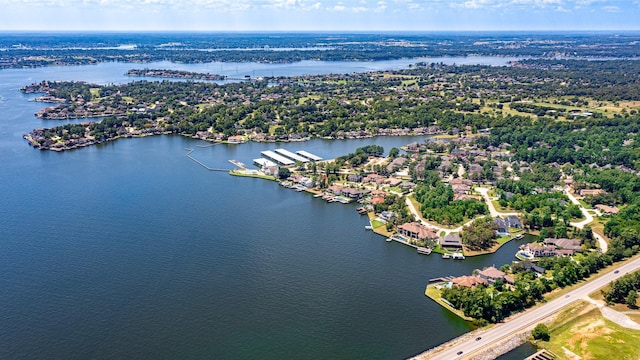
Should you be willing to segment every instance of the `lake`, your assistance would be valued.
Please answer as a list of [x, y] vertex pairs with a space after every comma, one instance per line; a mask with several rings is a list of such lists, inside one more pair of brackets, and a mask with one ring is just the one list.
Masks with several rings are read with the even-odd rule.
[[[20, 86], [43, 80], [81, 80], [105, 84], [133, 80], [123, 75], [129, 68], [156, 67], [216, 72], [220, 64], [196, 65], [110, 63], [90, 66], [0, 70], [0, 199], [0, 304], [0, 358], [23, 359], [111, 359], [134, 358], [171, 359], [306, 358], [388, 359], [409, 357], [470, 330], [469, 325], [423, 296], [428, 279], [441, 276], [469, 274], [473, 269], [512, 262], [518, 243], [508, 243], [496, 254], [456, 262], [438, 257], [417, 255], [416, 251], [364, 230], [367, 220], [356, 213], [354, 205], [331, 204], [260, 179], [232, 177], [225, 173], [209, 172], [186, 157], [187, 148], [194, 148], [194, 157], [211, 167], [231, 168], [230, 158], [250, 164], [263, 151], [281, 147], [291, 150], [306, 150], [328, 159], [350, 152], [363, 145], [378, 144], [388, 150], [426, 137], [395, 137], [333, 141], [316, 139], [303, 143], [222, 145], [200, 148], [203, 142], [179, 136], [162, 136], [119, 140], [96, 146], [58, 153], [33, 149], [20, 137], [31, 129], [65, 123], [39, 120], [32, 115], [46, 104], [28, 101], [35, 96], [19, 93]], [[365, 71], [407, 66], [409, 61], [374, 63], [237, 64], [223, 64], [223, 71], [262, 76], [313, 73]]]

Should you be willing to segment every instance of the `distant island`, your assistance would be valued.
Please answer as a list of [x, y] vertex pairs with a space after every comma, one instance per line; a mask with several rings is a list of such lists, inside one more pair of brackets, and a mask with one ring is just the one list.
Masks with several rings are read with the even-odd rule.
[[215, 74], [192, 72], [179, 70], [165, 69], [146, 69], [134, 69], [128, 70], [126, 74], [127, 76], [148, 77], [175, 78], [179, 79], [198, 80], [204, 80], [217, 81], [226, 80], [228, 76]]

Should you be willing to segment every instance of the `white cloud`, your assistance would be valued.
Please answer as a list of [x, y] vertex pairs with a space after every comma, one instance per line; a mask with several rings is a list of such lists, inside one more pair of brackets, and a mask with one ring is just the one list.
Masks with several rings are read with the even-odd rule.
[[608, 6], [603, 6], [602, 9], [607, 12], [614, 13], [620, 12], [621, 11], [620, 7], [616, 6], [610, 5]]

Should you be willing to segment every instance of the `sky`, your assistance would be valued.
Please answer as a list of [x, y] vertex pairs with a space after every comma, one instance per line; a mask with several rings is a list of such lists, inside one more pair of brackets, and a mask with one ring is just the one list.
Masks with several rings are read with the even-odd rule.
[[188, 31], [470, 31], [533, 30], [640, 30], [640, 0], [92, 0], [91, 0], [0, 0], [0, 30], [31, 30]]

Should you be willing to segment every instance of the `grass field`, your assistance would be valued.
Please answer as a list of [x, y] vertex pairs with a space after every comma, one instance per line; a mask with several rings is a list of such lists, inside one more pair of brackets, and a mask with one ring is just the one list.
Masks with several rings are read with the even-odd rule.
[[586, 302], [578, 302], [559, 313], [555, 320], [549, 325], [551, 336], [550, 342], [538, 342], [537, 345], [554, 353], [561, 359], [575, 359], [573, 354], [577, 355], [582, 359], [640, 359], [640, 331], [623, 328], [604, 318], [595, 306]]

